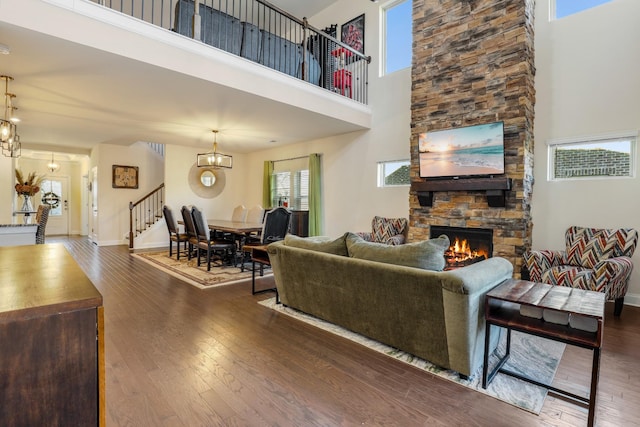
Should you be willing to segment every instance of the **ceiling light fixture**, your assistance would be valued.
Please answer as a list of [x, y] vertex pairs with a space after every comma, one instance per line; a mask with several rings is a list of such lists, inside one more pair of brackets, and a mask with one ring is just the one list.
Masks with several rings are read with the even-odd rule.
[[0, 78], [5, 80], [5, 103], [4, 118], [0, 119], [0, 141], [2, 145], [2, 154], [8, 157], [20, 157], [21, 149], [21, 145], [19, 137], [17, 133], [17, 125], [12, 120], [12, 115], [15, 108], [12, 105], [12, 101], [15, 95], [9, 92], [9, 81], [14, 79], [11, 76], [1, 75]]
[[217, 150], [217, 136], [218, 130], [213, 130], [214, 135], [213, 150], [209, 152], [205, 153], [197, 153], [197, 167], [227, 168], [232, 168], [233, 162], [232, 156], [220, 153]]
[[52, 152], [51, 162], [47, 165], [48, 168], [50, 172], [54, 173], [55, 172], [60, 168], [60, 165], [54, 162], [54, 153]]

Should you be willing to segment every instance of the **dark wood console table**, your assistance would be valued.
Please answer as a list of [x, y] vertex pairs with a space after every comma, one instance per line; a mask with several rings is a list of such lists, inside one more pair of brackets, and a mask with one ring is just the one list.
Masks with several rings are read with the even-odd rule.
[[[487, 387], [498, 372], [506, 374], [527, 382], [540, 386], [581, 403], [588, 405], [588, 426], [594, 426], [597, 389], [599, 376], [600, 354], [603, 336], [605, 295], [602, 293], [513, 279], [502, 283], [487, 294], [485, 306], [486, 327], [484, 361], [482, 384], [483, 388]], [[518, 331], [593, 350], [593, 357], [589, 398], [585, 398], [520, 375], [502, 368], [510, 354], [510, 339], [512, 330]], [[488, 372], [488, 363], [491, 325], [496, 325], [507, 329], [507, 345], [505, 355], [491, 372]], [[575, 328], [571, 323], [563, 324], [543, 320], [548, 313], [549, 318], [558, 319], [576, 317]], [[582, 330], [579, 321], [584, 321], [588, 326]], [[529, 314], [523, 316], [523, 311]], [[539, 312], [540, 318], [535, 317]]]
[[102, 297], [62, 244], [48, 244], [11, 247], [0, 247], [0, 379], [0, 425], [27, 425], [31, 426], [52, 425], [102, 426], [106, 424], [104, 360], [104, 317]]

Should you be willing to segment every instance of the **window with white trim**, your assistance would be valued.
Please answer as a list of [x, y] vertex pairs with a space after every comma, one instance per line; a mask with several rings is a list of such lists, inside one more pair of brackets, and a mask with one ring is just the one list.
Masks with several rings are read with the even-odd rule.
[[560, 19], [592, 8], [611, 1], [612, 0], [550, 0], [551, 10], [551, 19]]
[[294, 210], [308, 210], [309, 206], [309, 181], [308, 158], [298, 159], [290, 161], [280, 161], [274, 163], [274, 169], [272, 177], [271, 207], [285, 206]]
[[382, 13], [384, 40], [383, 50], [384, 66], [383, 74], [388, 74], [411, 66], [412, 58], [412, 0], [398, 0], [384, 7]]
[[405, 186], [410, 185], [410, 160], [398, 160], [396, 161], [386, 161], [378, 162], [378, 187], [386, 187]]
[[552, 142], [549, 143], [549, 180], [617, 178], [635, 176], [635, 155], [637, 135], [627, 135], [602, 138], [595, 137], [577, 140]]

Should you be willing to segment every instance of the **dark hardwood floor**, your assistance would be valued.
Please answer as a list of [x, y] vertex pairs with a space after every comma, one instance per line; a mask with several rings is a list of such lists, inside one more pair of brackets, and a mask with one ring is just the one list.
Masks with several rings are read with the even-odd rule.
[[[81, 238], [48, 238], [46, 243], [63, 242], [104, 297], [105, 317], [107, 425], [112, 426], [245, 426], [268, 425], [291, 426], [352, 426], [373, 425], [396, 426], [586, 426], [586, 409], [551, 396], [547, 397], [542, 414], [537, 416], [401, 363], [386, 356], [262, 307], [256, 302], [272, 294], [251, 295], [249, 282], [200, 291], [131, 257], [126, 246], [98, 247]], [[640, 308], [625, 306], [621, 318], [613, 318], [613, 305], [607, 305], [596, 422], [600, 426], [640, 426]], [[591, 352], [567, 346], [554, 384], [564, 387], [570, 385], [579, 392], [588, 390]]]

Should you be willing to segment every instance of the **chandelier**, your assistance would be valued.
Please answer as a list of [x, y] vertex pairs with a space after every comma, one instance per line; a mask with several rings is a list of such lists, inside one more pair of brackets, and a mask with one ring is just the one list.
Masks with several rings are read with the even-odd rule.
[[21, 150], [21, 145], [19, 136], [17, 133], [17, 126], [13, 117], [13, 111], [17, 108], [12, 105], [13, 98], [17, 96], [9, 92], [9, 81], [14, 79], [11, 76], [1, 75], [0, 78], [5, 80], [5, 101], [3, 118], [0, 118], [0, 140], [2, 148], [2, 154], [8, 157], [20, 158]]
[[217, 151], [217, 130], [213, 130], [214, 135], [213, 150], [209, 152], [205, 153], [197, 153], [197, 167], [225, 168], [232, 168], [233, 160], [232, 156], [221, 153]]

